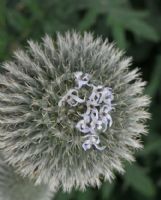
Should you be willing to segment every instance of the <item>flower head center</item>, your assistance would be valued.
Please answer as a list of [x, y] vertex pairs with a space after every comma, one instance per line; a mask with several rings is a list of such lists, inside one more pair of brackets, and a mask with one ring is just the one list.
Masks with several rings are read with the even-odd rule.
[[[77, 113], [78, 113], [80, 117], [79, 119], [75, 124], [75, 128], [79, 131], [84, 135], [85, 140], [82, 146], [85, 151], [91, 148], [92, 146], [99, 150], [101, 150], [105, 149], [105, 146], [101, 147], [99, 146], [100, 142], [99, 134], [101, 133], [105, 133], [106, 132], [108, 128], [112, 126], [112, 118], [110, 114], [113, 108], [113, 106], [112, 102], [114, 98], [113, 96], [112, 89], [108, 87], [101, 85], [97, 85], [92, 84], [91, 80], [92, 76], [89, 74], [81, 72], [76, 72], [74, 73], [75, 81], [75, 87], [67, 91], [67, 92], [60, 100], [58, 104], [59, 108], [60, 107], [67, 105], [69, 106], [69, 109], [75, 109]], [[79, 108], [83, 107], [83, 111]]]

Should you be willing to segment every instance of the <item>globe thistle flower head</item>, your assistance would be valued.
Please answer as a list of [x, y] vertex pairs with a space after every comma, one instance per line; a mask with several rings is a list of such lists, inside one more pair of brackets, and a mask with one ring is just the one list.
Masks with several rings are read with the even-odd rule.
[[3, 68], [7, 71], [5, 75], [0, 75], [0, 83], [1, 87], [0, 94], [0, 139], [6, 161], [17, 169], [20, 174], [31, 178], [37, 183], [47, 183], [53, 189], [62, 186], [65, 191], [70, 191], [73, 187], [84, 189], [88, 186], [99, 186], [101, 183], [101, 177], [110, 181], [114, 178], [114, 172], [124, 173], [122, 162], [125, 160], [130, 161], [134, 160], [133, 154], [135, 149], [141, 148], [140, 135], [146, 133], [146, 127], [145, 122], [149, 115], [146, 109], [149, 104], [149, 98], [142, 94], [145, 84], [140, 78], [140, 74], [137, 69], [130, 71], [131, 59], [124, 56], [123, 52], [118, 50], [114, 45], [109, 43], [107, 40], [103, 41], [101, 37], [96, 38], [90, 33], [81, 34], [73, 32], [68, 32], [64, 35], [58, 34], [55, 42], [47, 35], [41, 44], [31, 41], [26, 51], [20, 50], [15, 52], [15, 58], [10, 62], [3, 64]]

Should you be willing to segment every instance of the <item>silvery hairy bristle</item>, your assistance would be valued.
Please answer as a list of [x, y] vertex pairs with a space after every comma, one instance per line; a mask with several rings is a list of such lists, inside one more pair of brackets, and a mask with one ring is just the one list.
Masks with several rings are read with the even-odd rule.
[[51, 198], [51, 194], [47, 186], [44, 185], [34, 186], [34, 183], [30, 182], [27, 178], [23, 178], [18, 175], [14, 172], [14, 169], [6, 164], [1, 154], [0, 155], [0, 200], [50, 200]]
[[48, 184], [52, 190], [61, 186], [64, 191], [70, 191], [73, 187], [84, 190], [88, 186], [99, 186], [103, 180], [113, 180], [115, 172], [124, 173], [123, 161], [134, 161], [134, 150], [141, 148], [140, 135], [147, 133], [145, 121], [150, 117], [147, 109], [149, 105], [149, 98], [143, 94], [145, 84], [142, 80], [138, 69], [130, 70], [131, 58], [126, 57], [123, 52], [117, 49], [114, 44], [102, 39], [101, 37], [95, 37], [90, 33], [79, 34], [73, 31], [68, 32], [63, 35], [58, 33], [55, 40], [46, 35], [40, 44], [29, 40], [27, 50], [19, 50], [15, 52], [12, 61], [6, 62], [1, 66], [6, 70], [6, 73], [0, 76], [0, 146], [2, 147], [6, 162], [13, 166], [22, 175], [28, 177], [37, 184], [42, 183]]

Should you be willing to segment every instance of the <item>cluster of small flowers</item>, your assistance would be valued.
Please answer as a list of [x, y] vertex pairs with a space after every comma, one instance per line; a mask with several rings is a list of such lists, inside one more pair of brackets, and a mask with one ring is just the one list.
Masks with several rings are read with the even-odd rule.
[[[99, 144], [100, 142], [99, 133], [104, 132], [112, 125], [112, 119], [109, 113], [113, 108], [112, 104], [112, 100], [114, 99], [111, 88], [100, 85], [96, 86], [90, 83], [89, 82], [91, 78], [92, 77], [88, 74], [84, 74], [81, 72], [76, 72], [74, 75], [77, 86], [73, 89], [70, 89], [63, 97], [59, 102], [58, 106], [62, 106], [64, 103], [68, 103], [70, 106], [74, 107], [78, 105], [79, 104], [85, 103], [87, 108], [86, 112], [80, 115], [82, 118], [75, 126], [78, 130], [86, 135], [84, 136], [85, 140], [82, 146], [85, 151], [89, 149], [93, 146], [97, 149], [99, 150], [103, 150], [107, 147], [104, 146], [100, 147]], [[91, 88], [92, 88], [92, 92], [88, 99], [82, 99], [78, 96], [79, 90], [84, 86]]]

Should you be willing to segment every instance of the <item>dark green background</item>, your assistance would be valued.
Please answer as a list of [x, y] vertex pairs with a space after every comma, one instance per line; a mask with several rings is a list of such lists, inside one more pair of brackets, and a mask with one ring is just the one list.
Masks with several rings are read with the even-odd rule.
[[100, 189], [88, 189], [85, 193], [74, 191], [70, 194], [66, 194], [59, 192], [56, 196], [56, 200], [92, 200], [96, 199], [101, 200], [148, 200], [161, 199], [161, 0], [26, 0], [22, 1], [14, 0], [0, 0], [0, 63], [11, 57], [13, 51], [18, 48], [26, 46], [26, 40], [31, 38], [35, 40], [40, 40], [43, 35], [47, 33], [54, 37], [57, 31], [63, 32], [67, 30], [75, 29], [80, 31], [89, 30], [93, 31], [95, 35], [101, 35], [105, 38], [108, 37], [110, 41], [115, 41], [120, 48], [126, 50], [127, 55], [132, 55], [134, 59], [133, 67], [139, 66], [143, 74], [143, 78], [149, 82], [145, 92], [151, 96], [152, 102], [150, 110], [152, 114], [152, 119], [148, 122], [150, 131], [148, 137], [143, 137], [145, 149], [137, 153], [137, 161], [135, 164], [126, 166], [126, 174], [123, 176], [118, 175], [112, 184], [104, 183]]

